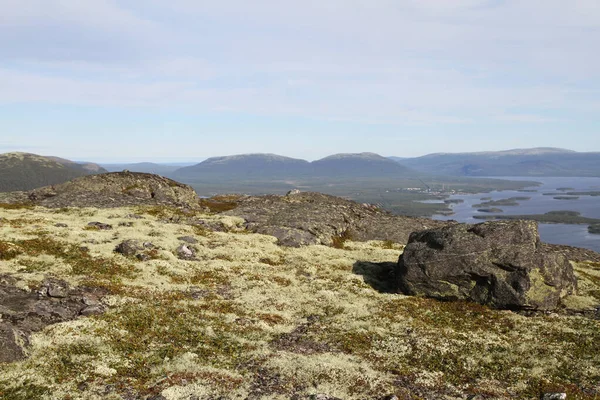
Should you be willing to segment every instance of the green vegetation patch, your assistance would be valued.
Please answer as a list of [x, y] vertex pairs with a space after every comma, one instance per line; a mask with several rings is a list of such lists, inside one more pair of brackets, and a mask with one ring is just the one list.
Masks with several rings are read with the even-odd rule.
[[113, 258], [97, 257], [90, 255], [86, 248], [80, 246], [55, 239], [49, 236], [41, 236], [36, 238], [16, 241], [15, 244], [22, 248], [24, 253], [30, 256], [50, 255], [62, 260], [67, 264], [71, 266], [71, 273], [74, 275], [82, 275], [110, 279], [131, 278], [135, 277], [136, 269], [132, 264], [122, 264], [118, 262]]
[[14, 258], [23, 253], [23, 249], [17, 245], [13, 243], [5, 241], [0, 240], [0, 260], [9, 260]]
[[180, 302], [156, 300], [139, 304], [128, 304], [115, 311], [109, 312], [98, 318], [106, 323], [105, 328], [98, 332], [106, 340], [105, 344], [124, 361], [114, 366], [117, 372], [118, 382], [126, 381], [143, 394], [159, 389], [151, 384], [161, 376], [161, 367], [168, 359], [175, 359], [187, 353], [193, 353], [195, 362], [204, 366], [233, 369], [241, 363], [249, 361], [253, 348], [251, 344], [241, 342], [237, 337], [241, 334], [248, 333], [248, 329], [242, 325], [229, 322], [227, 315], [236, 312], [238, 317], [244, 314], [229, 302], [216, 300], [210, 301], [214, 306], [188, 304]]
[[213, 213], [220, 213], [231, 210], [236, 208], [238, 204], [237, 203], [238, 196], [233, 195], [231, 196], [216, 196], [211, 198], [205, 199], [204, 198], [199, 201], [200, 206], [207, 208]]

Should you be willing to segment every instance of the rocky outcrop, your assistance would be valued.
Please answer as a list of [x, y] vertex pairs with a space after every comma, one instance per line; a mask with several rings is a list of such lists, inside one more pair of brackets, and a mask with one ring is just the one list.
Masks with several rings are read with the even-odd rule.
[[429, 219], [399, 216], [380, 210], [375, 206], [367, 204], [360, 204], [334, 196], [311, 192], [291, 192], [285, 196], [268, 195], [264, 196], [250, 196], [242, 197], [237, 200], [237, 207], [223, 214], [238, 216], [245, 220], [246, 228], [250, 231], [277, 237], [279, 244], [289, 246], [298, 246], [315, 244], [332, 245], [337, 238], [360, 241], [373, 240], [389, 240], [399, 243], [407, 243], [410, 232], [447, 225], [448, 223]]
[[542, 245], [539, 238], [536, 223], [532, 221], [512, 221], [508, 222], [488, 222], [475, 225], [459, 224], [413, 233], [399, 260], [396, 270], [397, 283], [400, 290], [406, 294], [426, 296], [446, 300], [466, 300], [504, 309], [552, 309], [557, 308], [560, 298], [576, 290], [576, 278], [571, 265], [565, 256]]
[[66, 282], [52, 278], [46, 279], [38, 291], [27, 291], [17, 287], [17, 280], [13, 277], [3, 274], [0, 278], [0, 350], [0, 363], [16, 361], [25, 357], [29, 334], [39, 331], [48, 325], [71, 320], [78, 317], [102, 313], [104, 309], [99, 300], [106, 293], [99, 289], [71, 288]]
[[[40, 188], [27, 193], [27, 201], [37, 205], [54, 208], [63, 207], [89, 207], [108, 208], [135, 205], [160, 205], [179, 206], [191, 208], [199, 208], [197, 195], [191, 187], [161, 176], [152, 174], [123, 171], [82, 177], [62, 184]], [[23, 201], [25, 196], [16, 193], [6, 198]]]

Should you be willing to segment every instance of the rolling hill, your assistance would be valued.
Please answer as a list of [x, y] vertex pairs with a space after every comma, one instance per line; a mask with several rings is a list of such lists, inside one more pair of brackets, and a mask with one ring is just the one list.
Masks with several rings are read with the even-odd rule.
[[208, 180], [218, 178], [230, 180], [243, 179], [269, 180], [274, 179], [299, 178], [372, 177], [381, 177], [414, 175], [415, 172], [389, 159], [373, 153], [359, 153], [355, 154], [335, 154], [312, 162], [271, 154], [247, 154], [210, 158], [196, 165], [178, 169], [171, 175], [176, 178], [187, 180]]
[[29, 153], [13, 152], [9, 153], [0, 154], [0, 192], [19, 191], [29, 190], [40, 187], [62, 183], [78, 177], [93, 174], [107, 172], [104, 168], [92, 163], [77, 163], [70, 160], [54, 157], [47, 157]]
[[414, 171], [389, 159], [374, 153], [350, 153], [348, 154], [337, 154], [329, 156], [311, 163], [312, 171], [312, 175], [319, 177], [368, 177], [399, 176], [416, 175]]
[[202, 180], [207, 179], [271, 179], [293, 177], [305, 175], [310, 171], [310, 164], [308, 161], [272, 154], [247, 154], [217, 157], [210, 158], [198, 164], [192, 166], [180, 168], [173, 173], [173, 177], [180, 179]]
[[454, 153], [436, 153], [414, 158], [389, 157], [393, 160], [403, 165], [425, 173], [458, 176], [574, 176], [587, 177], [600, 176], [600, 152], [576, 152], [571, 150], [555, 148], [531, 148], [492, 152]]

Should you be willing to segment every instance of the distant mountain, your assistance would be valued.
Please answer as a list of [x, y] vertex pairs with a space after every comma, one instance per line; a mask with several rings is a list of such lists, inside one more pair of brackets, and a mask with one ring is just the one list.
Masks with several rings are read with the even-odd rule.
[[402, 165], [425, 173], [458, 176], [584, 176], [600, 176], [600, 152], [576, 152], [571, 150], [555, 148], [532, 148], [530, 149], [517, 149], [493, 152], [453, 153], [436, 153], [414, 158], [397, 159], [393, 157], [389, 157]]
[[311, 163], [312, 171], [312, 175], [320, 177], [333, 177], [338, 176], [361, 177], [381, 177], [414, 175], [414, 171], [392, 160], [374, 153], [351, 153], [349, 154], [337, 154], [329, 156]]
[[[169, 177], [173, 172], [182, 167], [182, 165], [165, 164], [161, 164], [148, 162], [142, 162], [141, 163], [137, 163], [109, 164], [101, 164], [105, 169], [110, 172], [119, 172], [125, 170], [133, 172], [138, 172], [155, 174]], [[192, 165], [191, 163], [184, 166]]]
[[292, 177], [306, 175], [310, 169], [310, 163], [304, 160], [291, 158], [273, 154], [260, 154], [247, 154], [228, 156], [210, 158], [198, 164], [191, 166], [178, 169], [171, 175], [178, 179], [213, 179], [217, 178], [224, 179], [255, 179], [264, 178], [268, 179]]
[[75, 178], [92, 174], [107, 172], [104, 168], [92, 163], [85, 163], [81, 164], [68, 160], [56, 157], [47, 157], [29, 153], [14, 152], [8, 153], [0, 154], [0, 192], [31, 190], [35, 188], [62, 183]]

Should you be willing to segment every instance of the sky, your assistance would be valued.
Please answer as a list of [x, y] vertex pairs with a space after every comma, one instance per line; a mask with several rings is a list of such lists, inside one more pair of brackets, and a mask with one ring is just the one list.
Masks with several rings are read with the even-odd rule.
[[312, 160], [336, 153], [373, 152], [388, 156], [412, 157], [437, 152], [485, 151], [535, 147], [560, 147], [580, 151], [600, 151], [600, 0], [583, 0], [139, 0], [0, 0], [0, 152], [21, 151], [96, 162], [197, 161], [213, 156], [249, 153], [272, 153]]

